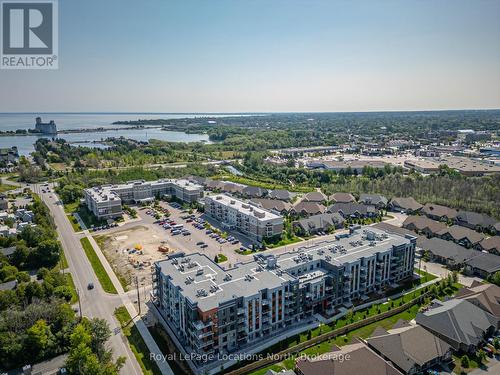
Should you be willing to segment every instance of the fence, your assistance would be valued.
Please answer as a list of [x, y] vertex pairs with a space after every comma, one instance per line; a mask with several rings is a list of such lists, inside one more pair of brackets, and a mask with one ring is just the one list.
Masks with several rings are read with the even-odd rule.
[[346, 334], [351, 331], [392, 316], [402, 312], [408, 309], [414, 305], [420, 302], [425, 298], [430, 295], [431, 291], [429, 291], [400, 306], [396, 307], [384, 312], [350, 324], [323, 334], [319, 335], [304, 342], [265, 358], [251, 363], [227, 373], [227, 375], [242, 375], [279, 362], [285, 359], [289, 356], [302, 351], [322, 342], [338, 336]]

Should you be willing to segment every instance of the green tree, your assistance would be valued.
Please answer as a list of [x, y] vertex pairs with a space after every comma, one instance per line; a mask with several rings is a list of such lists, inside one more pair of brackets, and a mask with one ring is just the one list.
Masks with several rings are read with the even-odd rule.
[[467, 355], [463, 355], [461, 358], [461, 366], [464, 368], [468, 368], [470, 364], [470, 361], [468, 356]]
[[29, 350], [31, 354], [35, 356], [37, 360], [43, 358], [48, 350], [49, 351], [54, 344], [55, 338], [45, 320], [38, 320], [34, 325], [27, 330], [27, 342], [26, 349]]

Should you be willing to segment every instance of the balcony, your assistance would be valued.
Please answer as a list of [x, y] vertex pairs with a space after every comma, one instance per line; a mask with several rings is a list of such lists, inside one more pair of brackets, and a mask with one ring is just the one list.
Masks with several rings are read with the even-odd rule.
[[213, 324], [213, 322], [211, 321], [204, 322], [200, 320], [199, 320], [195, 322], [194, 321], [193, 325], [196, 330], [200, 330], [200, 331], [204, 329], [212, 326]]

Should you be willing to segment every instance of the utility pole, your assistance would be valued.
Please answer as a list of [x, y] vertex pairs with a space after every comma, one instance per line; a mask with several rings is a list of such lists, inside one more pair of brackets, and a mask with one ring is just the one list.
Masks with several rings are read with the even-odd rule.
[[82, 318], [82, 311], [81, 302], [80, 293], [78, 288], [76, 288], [77, 295], [78, 297], [79, 309], [80, 321]]
[[139, 281], [137, 276], [135, 277], [135, 281], [137, 292], [138, 303], [139, 317], [141, 314], [141, 305], [140, 296]]

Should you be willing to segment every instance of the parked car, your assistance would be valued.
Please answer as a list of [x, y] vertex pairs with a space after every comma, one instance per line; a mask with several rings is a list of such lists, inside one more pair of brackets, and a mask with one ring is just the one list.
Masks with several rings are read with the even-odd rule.
[[89, 284], [88, 282], [87, 289], [90, 290], [94, 289], [94, 285], [91, 281]]

